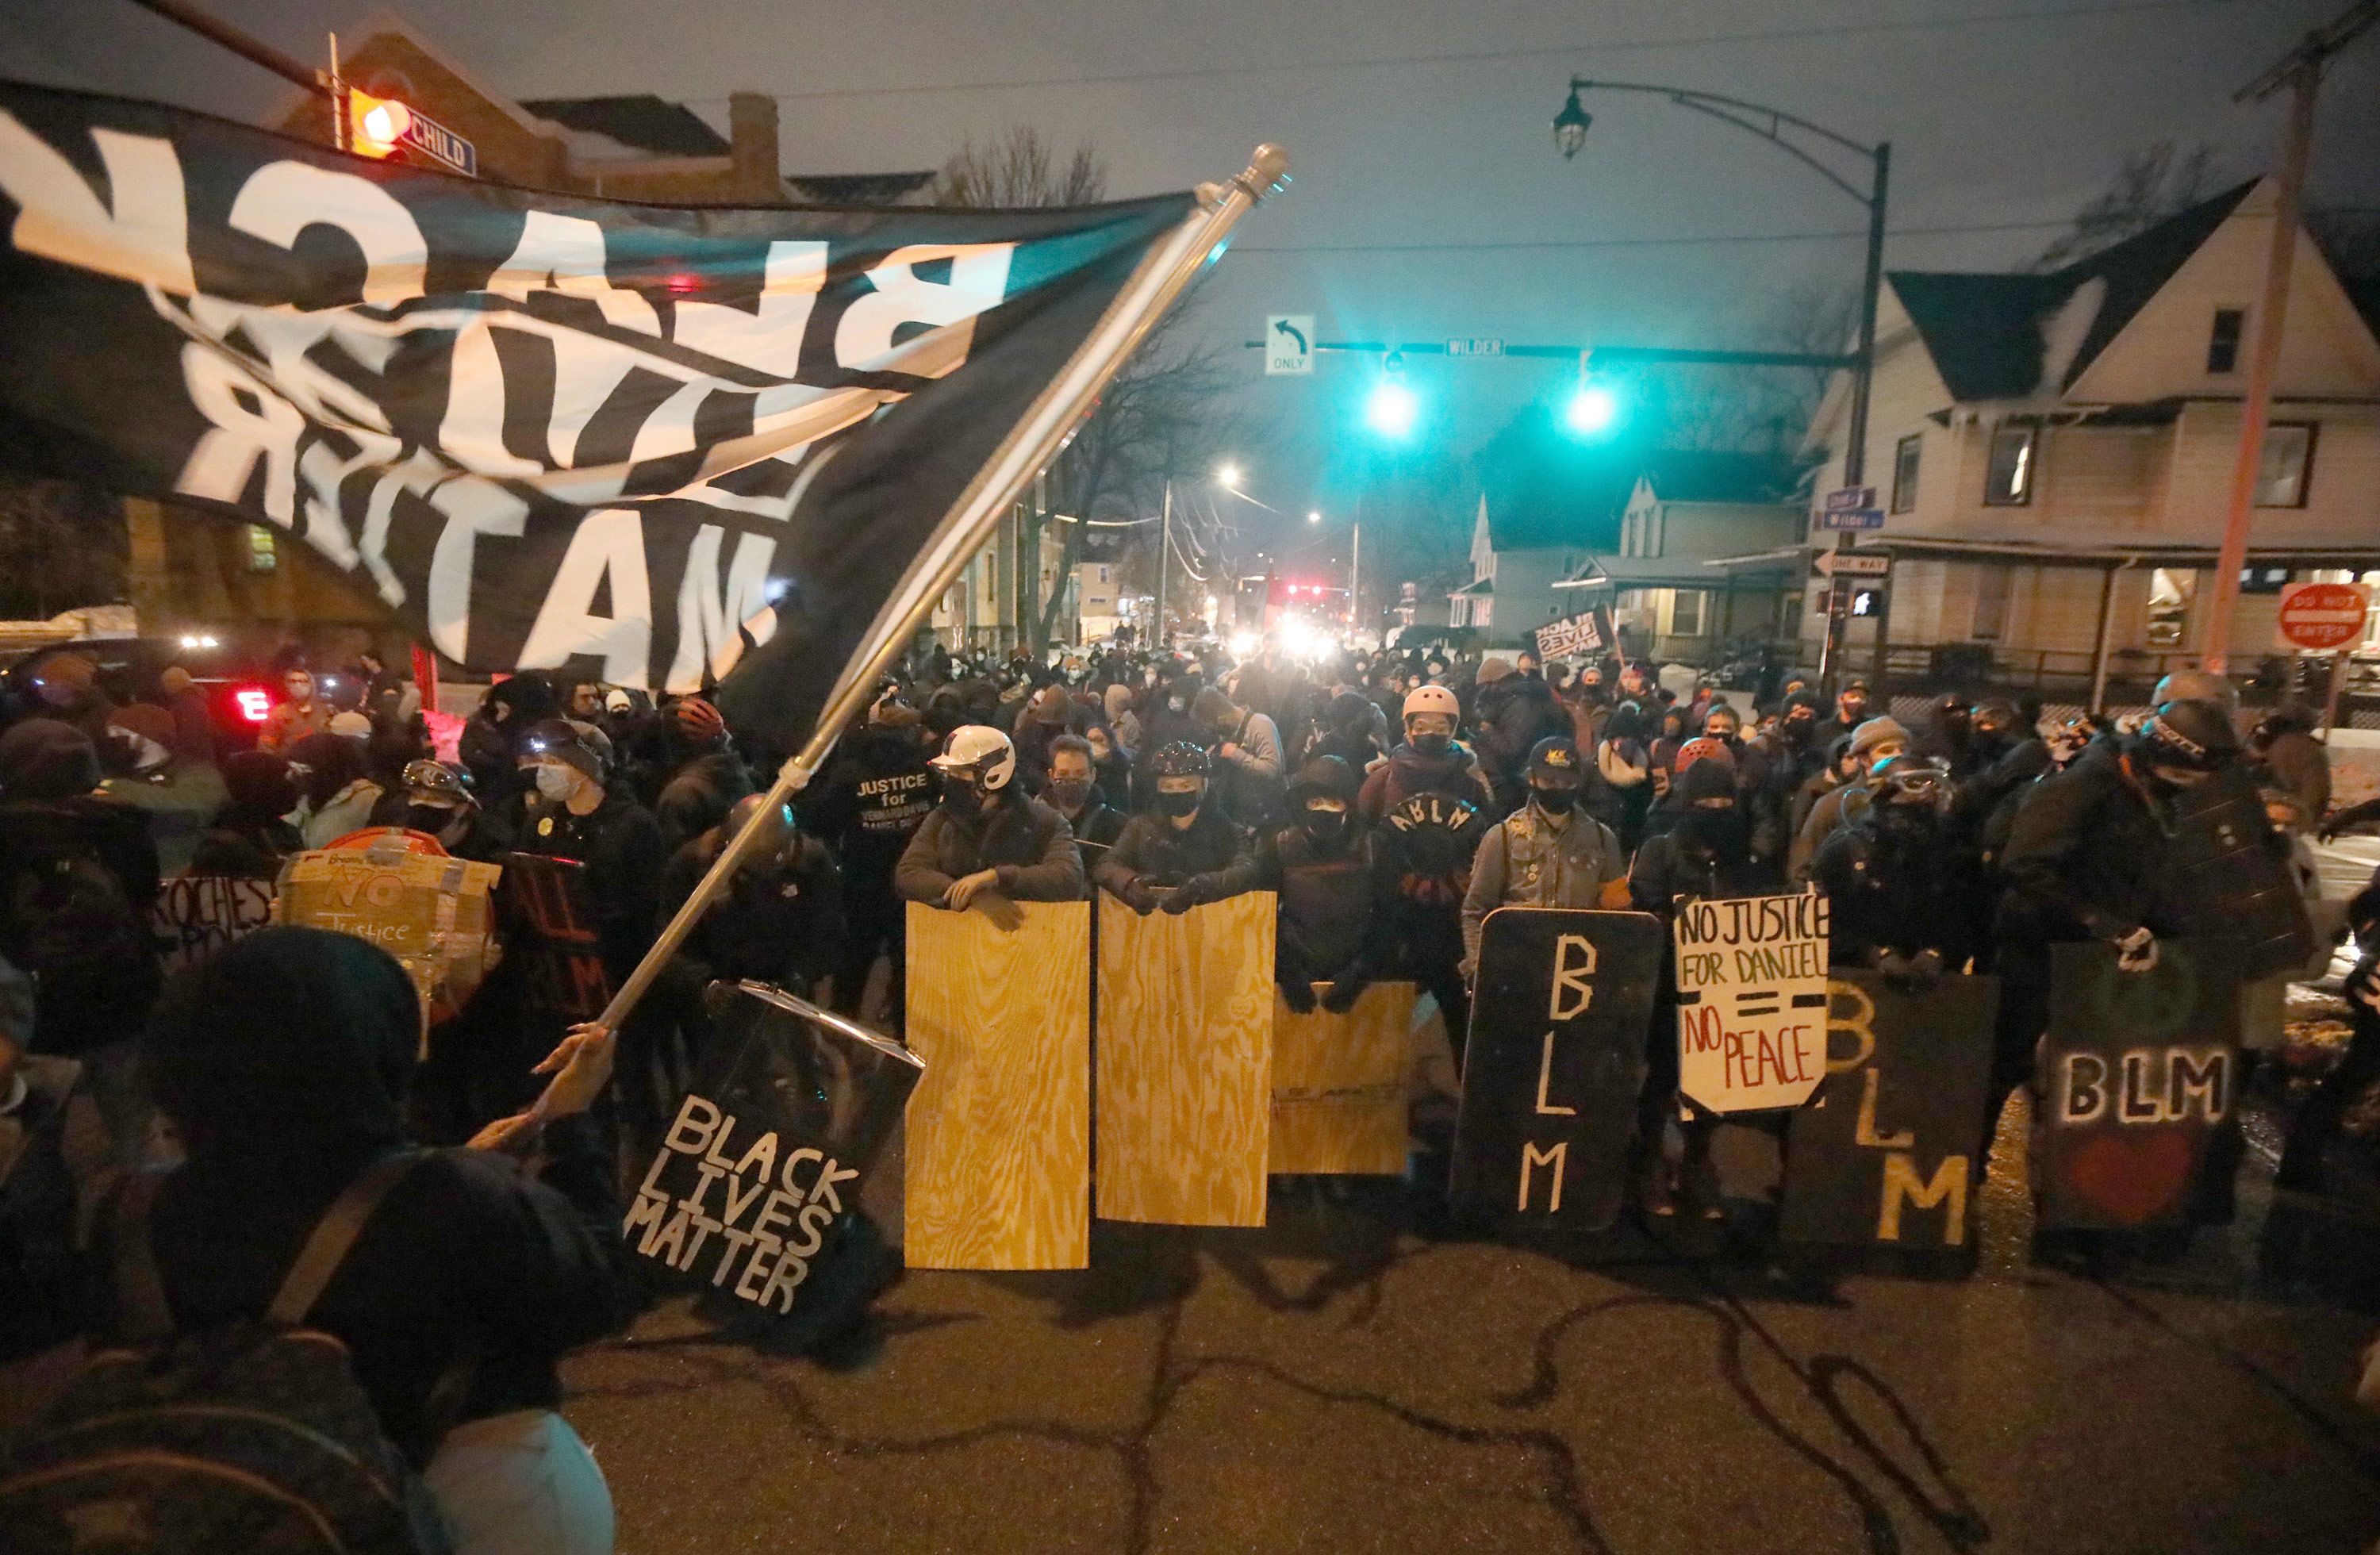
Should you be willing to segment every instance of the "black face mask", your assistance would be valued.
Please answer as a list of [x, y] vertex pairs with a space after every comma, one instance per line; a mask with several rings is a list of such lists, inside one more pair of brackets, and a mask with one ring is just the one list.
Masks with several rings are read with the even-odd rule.
[[1049, 796], [1051, 803], [1062, 810], [1073, 811], [1080, 809], [1087, 804], [1093, 786], [1089, 779], [1053, 780], [1049, 783]]
[[1736, 808], [1712, 808], [1694, 807], [1679, 821], [1678, 832], [1681, 836], [1723, 862], [1737, 865], [1749, 856], [1749, 825], [1741, 811]]
[[1303, 814], [1303, 825], [1308, 835], [1318, 844], [1327, 846], [1336, 843], [1345, 835], [1348, 828], [1348, 818], [1345, 813], [1309, 808]]
[[1418, 753], [1428, 756], [1438, 756], [1445, 754], [1451, 747], [1451, 735], [1440, 734], [1422, 734], [1412, 736], [1413, 747]]
[[1191, 816], [1199, 809], [1203, 802], [1203, 793], [1196, 792], [1182, 793], [1159, 792], [1157, 801], [1160, 810], [1169, 817], [1177, 819]]
[[1579, 796], [1579, 789], [1570, 787], [1532, 784], [1532, 795], [1536, 803], [1549, 812], [1559, 814], [1567, 812], [1576, 806]]

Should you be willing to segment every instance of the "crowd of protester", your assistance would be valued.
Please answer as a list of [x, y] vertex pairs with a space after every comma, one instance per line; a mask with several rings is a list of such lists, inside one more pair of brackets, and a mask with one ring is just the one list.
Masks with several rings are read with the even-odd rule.
[[[591, 1462], [556, 1414], [555, 1357], [625, 1318], [642, 1297], [615, 1234], [621, 1171], [648, 1152], [707, 1051], [703, 988], [715, 978], [765, 980], [901, 1031], [905, 905], [966, 911], [1108, 893], [1135, 913], [1175, 912], [1253, 890], [1278, 893], [1277, 978], [1292, 1010], [1346, 1012], [1375, 981], [1408, 979], [1435, 1000], [1459, 1066], [1485, 918], [1500, 905], [1631, 908], [1668, 919], [1690, 901], [1819, 888], [1830, 897], [1834, 960], [1924, 978], [1972, 967], [2003, 978], [1994, 1095], [2025, 1084], [2046, 1015], [2051, 947], [2095, 939], [2143, 967], [2162, 940], [2205, 931], [2227, 905], [2178, 888], [2177, 804], [2210, 776], [2248, 774], [2263, 796], [2269, 836], [2320, 913], [2305, 838], [2380, 815], [2330, 809], [2325, 750], [2295, 706], [2245, 718], [2219, 678], [2170, 676], [2147, 714], [2120, 725], [2021, 701], [1942, 696], [1904, 724], [1855, 678], [1827, 698], [1797, 672], [1730, 693], [1619, 661], [1540, 664], [1530, 653], [1344, 652], [1308, 664], [1267, 645], [1239, 662], [1212, 645], [972, 658], [932, 647], [914, 652], [789, 808], [762, 796], [783, 754], [740, 740], [713, 703], [528, 672], [498, 682], [456, 727], [375, 656], [324, 671], [292, 664], [253, 748], [220, 754], [188, 674], [168, 669], [149, 699], [112, 702], [89, 661], [63, 653], [42, 665], [0, 738], [0, 1142], [37, 1121], [29, 1059], [71, 1060], [98, 1130], [81, 1153], [127, 1166], [181, 1160], [154, 1194], [61, 1253], [75, 1193], [30, 1167], [0, 1179], [0, 1246], [17, 1352], [74, 1332], [122, 1333], [125, 1304], [78, 1271], [118, 1268], [122, 1237], [146, 1239], [172, 1329], [200, 1329], [265, 1306], [314, 1226], [378, 1171], [385, 1200], [313, 1304], [311, 1320], [346, 1340], [374, 1412], [465, 1548], [530, 1464], [573, 1549], [608, 1547], [609, 1506]], [[172, 873], [273, 879], [292, 856], [368, 827], [406, 827], [463, 859], [573, 859], [604, 971], [623, 980], [747, 824], [760, 835], [613, 1045], [540, 1004], [519, 961], [501, 962], [466, 1010], [433, 1029], [395, 964], [362, 942], [297, 929], [266, 929], [166, 983], [150, 934], [149, 907]], [[1707, 1120], [1680, 1120], [1672, 1003], [1652, 1022], [1631, 1193], [1646, 1215], [1719, 1215]], [[2346, 914], [2367, 951], [2354, 980], [2355, 1050], [2292, 1140], [2283, 1174], [2309, 1180], [2380, 1050], [2372, 985], [2380, 890], [2365, 890]], [[211, 796], [197, 820], [154, 802], [163, 789]]]

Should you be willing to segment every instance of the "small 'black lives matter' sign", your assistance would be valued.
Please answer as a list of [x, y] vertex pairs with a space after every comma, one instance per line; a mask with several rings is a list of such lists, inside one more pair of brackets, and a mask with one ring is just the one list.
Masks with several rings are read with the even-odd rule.
[[1974, 1221], [1970, 1207], [1983, 1181], [1998, 986], [1995, 978], [1948, 976], [1915, 984], [1857, 969], [1829, 974], [1828, 1074], [1812, 1099], [1790, 1116], [1779, 1231], [1785, 1240], [1803, 1243], [1958, 1248], [1971, 1242]]
[[2042, 1224], [2059, 1228], [2109, 1230], [2184, 1223], [2208, 1146], [2223, 1131], [2235, 1128], [2240, 1074], [2238, 979], [2229, 950], [2206, 940], [2161, 941], [2156, 966], [2143, 973], [2120, 970], [2113, 948], [2099, 942], [2062, 944], [2054, 948], [2051, 1017], [2039, 1064], [2046, 1095], [2034, 1128], [2042, 1184]]
[[856, 1209], [862, 1181], [897, 1123], [923, 1070], [922, 1062], [897, 1044], [763, 983], [713, 986], [717, 1057], [688, 1094], [643, 1177], [624, 1224], [624, 1237], [639, 1257], [772, 1316], [788, 1316], [838, 1220]]
[[1608, 1228], [1619, 1212], [1661, 951], [1660, 922], [1648, 914], [1505, 906], [1485, 919], [1451, 1168], [1450, 1199], [1457, 1213], [1484, 1220], [1544, 1221], [1585, 1231]]

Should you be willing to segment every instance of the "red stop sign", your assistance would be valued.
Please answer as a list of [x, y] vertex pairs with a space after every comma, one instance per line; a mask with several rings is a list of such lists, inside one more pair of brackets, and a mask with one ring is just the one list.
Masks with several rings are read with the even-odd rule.
[[2370, 604], [2369, 589], [2360, 584], [2306, 583], [2291, 587], [2281, 596], [2277, 623], [2278, 633], [2287, 642], [2301, 649], [2321, 650], [2350, 646], [2362, 638]]

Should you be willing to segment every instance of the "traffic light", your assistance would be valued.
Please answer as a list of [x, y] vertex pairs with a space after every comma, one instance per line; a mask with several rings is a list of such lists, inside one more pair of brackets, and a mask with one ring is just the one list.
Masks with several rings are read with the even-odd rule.
[[1563, 423], [1572, 434], [1583, 437], [1593, 437], [1609, 431], [1619, 418], [1619, 398], [1609, 386], [1583, 379], [1564, 406]]
[[410, 108], [397, 100], [376, 97], [350, 88], [348, 93], [348, 148], [360, 156], [386, 159], [400, 150], [414, 118]]
[[1403, 380], [1402, 354], [1391, 351], [1385, 359], [1382, 378], [1374, 385], [1366, 407], [1366, 421], [1376, 433], [1390, 440], [1402, 441], [1409, 436], [1416, 424], [1420, 408], [1417, 397]]

